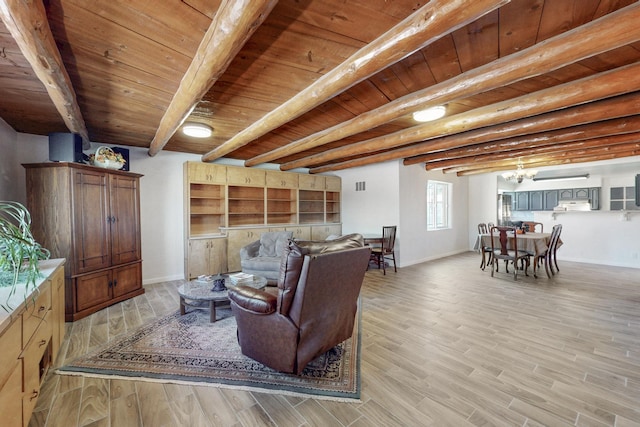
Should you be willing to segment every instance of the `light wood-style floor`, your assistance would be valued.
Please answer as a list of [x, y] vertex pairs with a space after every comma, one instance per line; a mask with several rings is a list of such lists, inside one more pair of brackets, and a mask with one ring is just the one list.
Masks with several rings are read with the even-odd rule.
[[[520, 276], [515, 283], [512, 275], [479, 270], [479, 255], [472, 252], [401, 269], [397, 273], [369, 270], [363, 286], [362, 403], [341, 403], [223, 389], [128, 381], [86, 379], [49, 374], [30, 425], [35, 426], [273, 426], [568, 426], [640, 426], [640, 270], [560, 262], [561, 273], [552, 279]], [[147, 286], [147, 293], [68, 325], [68, 335], [57, 364], [178, 307], [177, 281]]]

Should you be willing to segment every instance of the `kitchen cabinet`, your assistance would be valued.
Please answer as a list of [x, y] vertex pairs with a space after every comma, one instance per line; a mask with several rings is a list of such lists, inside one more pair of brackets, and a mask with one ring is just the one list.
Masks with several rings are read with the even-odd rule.
[[529, 205], [529, 192], [516, 192], [515, 195], [516, 202], [516, 206], [515, 210], [518, 211], [526, 211], [530, 210]]
[[574, 189], [560, 189], [559, 192], [559, 199], [562, 200], [572, 200], [574, 197]]
[[539, 211], [544, 210], [544, 191], [529, 191], [529, 206], [531, 211]]
[[596, 187], [592, 188], [589, 188], [589, 198], [592, 211], [593, 210], [599, 210], [600, 208], [600, 187]]
[[544, 206], [544, 210], [552, 210], [558, 205], [559, 199], [559, 191], [557, 190], [544, 190]]
[[32, 230], [35, 238], [57, 258], [66, 258], [65, 279], [65, 321], [75, 321], [110, 305], [143, 293], [141, 269], [141, 256], [139, 180], [142, 175], [73, 163], [25, 164], [27, 180], [27, 205], [32, 217]]

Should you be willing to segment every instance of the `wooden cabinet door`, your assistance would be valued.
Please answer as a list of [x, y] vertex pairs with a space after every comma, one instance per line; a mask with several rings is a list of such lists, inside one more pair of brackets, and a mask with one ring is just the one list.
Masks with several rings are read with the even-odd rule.
[[188, 249], [188, 281], [200, 275], [209, 275], [227, 272], [227, 239], [217, 238], [215, 239], [193, 239], [189, 240]]
[[326, 176], [325, 179], [326, 184], [325, 185], [325, 189], [329, 191], [337, 191], [337, 192], [341, 191], [341, 181], [340, 177], [332, 176]]
[[272, 171], [270, 170], [266, 172], [266, 186], [274, 188], [283, 188], [294, 189], [298, 188], [298, 174], [294, 173], [278, 171]]
[[82, 276], [74, 279], [75, 285], [75, 298], [76, 312], [91, 308], [99, 304], [104, 303], [112, 299], [111, 294], [111, 283], [112, 277], [111, 270], [107, 270]]
[[316, 175], [300, 174], [298, 180], [299, 178], [299, 188], [302, 190], [317, 190], [321, 191], [325, 189], [326, 182], [325, 180], [325, 176], [320, 175]]
[[263, 186], [265, 185], [265, 169], [256, 169], [240, 167], [227, 167], [227, 183], [233, 185]]
[[139, 228], [140, 220], [139, 203], [138, 178], [119, 175], [110, 175], [109, 183], [110, 211], [109, 221], [111, 234], [111, 256], [112, 264], [115, 265], [135, 261], [141, 258], [140, 239], [140, 232]]
[[226, 181], [226, 167], [222, 165], [215, 165], [199, 162], [187, 162], [186, 166], [188, 170], [187, 174], [189, 182], [208, 183], [213, 183], [224, 184]]
[[72, 214], [73, 220], [75, 270], [72, 274], [78, 274], [111, 266], [110, 235], [110, 220], [108, 198], [108, 176], [105, 172], [82, 170], [74, 170], [72, 175], [73, 183], [73, 210]]
[[241, 271], [240, 256], [239, 254], [242, 247], [254, 241], [259, 240], [262, 233], [269, 229], [237, 229], [228, 231], [227, 259], [229, 272], [234, 272]]
[[113, 269], [111, 290], [112, 288], [112, 297], [115, 298], [137, 290], [142, 287], [141, 271], [141, 264], [137, 263]]

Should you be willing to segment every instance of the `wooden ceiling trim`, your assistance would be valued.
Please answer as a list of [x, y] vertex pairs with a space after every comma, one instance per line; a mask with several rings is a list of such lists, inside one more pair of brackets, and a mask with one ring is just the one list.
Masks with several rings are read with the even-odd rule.
[[330, 150], [280, 165], [282, 170], [321, 164], [345, 157], [364, 154], [397, 147], [446, 135], [454, 134], [498, 123], [502, 123], [569, 107], [575, 105], [615, 96], [640, 89], [640, 62], [554, 87], [459, 114], [376, 138], [349, 145], [345, 147]]
[[474, 156], [453, 158], [445, 160], [427, 161], [424, 167], [428, 170], [435, 170], [449, 168], [483, 166], [493, 161], [521, 157], [535, 156], [559, 153], [575, 153], [579, 150], [595, 148], [604, 148], [603, 146], [610, 148], [615, 146], [640, 140], [640, 133], [634, 132], [625, 134], [577, 140], [573, 140], [569, 142], [562, 142], [562, 138], [549, 138], [546, 143], [540, 142], [534, 146], [523, 148], [510, 150], [490, 152]]
[[149, 155], [154, 156], [161, 150], [192, 110], [196, 104], [211, 87], [226, 69], [244, 44], [264, 20], [276, 4], [278, 0], [232, 0], [222, 2], [218, 11], [204, 37], [192, 62], [181, 81], [178, 89], [161, 120], [155, 135], [150, 145]]
[[477, 0], [472, 3], [462, 0], [433, 0], [387, 32], [354, 54], [349, 59], [330, 71], [292, 98], [223, 144], [203, 156], [202, 161], [212, 161], [243, 146], [294, 118], [310, 110], [325, 101], [430, 43], [432, 41], [468, 23], [508, 2], [508, 0]]
[[[640, 3], [625, 8], [624, 12], [618, 11], [576, 29], [550, 39], [519, 52], [459, 75], [451, 79], [406, 96], [363, 114], [355, 118], [293, 142], [269, 153], [246, 161], [244, 165], [251, 166], [277, 159], [347, 137], [377, 126], [421, 108], [463, 97], [477, 94], [563, 67], [574, 62], [629, 43], [640, 38], [640, 27], [629, 17], [628, 13], [640, 22]], [[395, 135], [390, 135], [389, 139], [395, 140], [390, 145], [406, 144], [421, 140], [405, 141], [397, 140]], [[431, 123], [408, 129], [406, 133], [415, 132], [416, 129], [429, 129], [433, 127]], [[313, 165], [326, 161], [334, 160], [335, 157], [309, 164]], [[294, 167], [307, 167], [300, 161]]]
[[83, 145], [85, 149], [89, 148], [89, 141], [88, 132], [76, 98], [74, 89], [59, 52], [49, 26], [43, 3], [39, 0], [26, 3], [2, 0], [0, 4], [0, 15], [5, 25], [34, 71], [45, 87], [50, 97], [70, 132], [79, 134], [83, 139]]

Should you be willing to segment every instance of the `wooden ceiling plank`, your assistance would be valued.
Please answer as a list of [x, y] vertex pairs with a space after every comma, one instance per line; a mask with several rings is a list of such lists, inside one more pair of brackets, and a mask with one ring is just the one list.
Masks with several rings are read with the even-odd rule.
[[405, 157], [404, 164], [409, 165], [421, 162], [413, 160], [422, 154], [462, 147], [489, 141], [498, 140], [539, 132], [548, 131], [578, 125], [637, 114], [640, 110], [640, 93], [633, 93], [618, 97], [556, 111], [537, 116], [479, 129], [423, 142], [368, 156], [362, 155], [358, 159], [339, 162], [311, 169], [311, 173], [321, 173], [357, 167]]
[[84, 149], [90, 148], [88, 132], [76, 98], [75, 92], [50, 29], [43, 3], [39, 0], [23, 2], [0, 0], [0, 16], [25, 57], [38, 77], [44, 85], [51, 99], [66, 125], [69, 131], [81, 135]]
[[[562, 34], [521, 51], [404, 97], [342, 123], [284, 146], [265, 155], [247, 160], [244, 164], [251, 166], [283, 157], [353, 135], [422, 108], [436, 105], [466, 96], [477, 94], [560, 68], [577, 61], [627, 44], [640, 38], [640, 27], [635, 23], [640, 21], [640, 2], [576, 29]], [[421, 127], [430, 127], [431, 123]]]
[[228, 0], [222, 2], [218, 11], [204, 37], [192, 62], [181, 81], [178, 89], [161, 120], [155, 135], [150, 145], [149, 155], [154, 156], [165, 146], [171, 137], [188, 116], [197, 102], [213, 85], [226, 69], [240, 49], [268, 15], [276, 4], [278, 0]]
[[471, 3], [464, 0], [431, 0], [431, 1], [387, 32], [357, 52], [344, 62], [317, 80], [295, 96], [223, 144], [203, 156], [202, 161], [212, 161], [241, 147], [298, 116], [306, 112], [363, 80], [450, 32], [468, 23], [508, 2], [510, 0], [477, 0]]
[[327, 150], [321, 154], [314, 155], [280, 165], [283, 170], [320, 164], [341, 158], [394, 148], [444, 135], [450, 135], [498, 123], [503, 123], [543, 113], [547, 111], [557, 110], [584, 103], [615, 96], [640, 89], [640, 62], [624, 67], [537, 92], [487, 106], [383, 136], [353, 144], [342, 148]]

